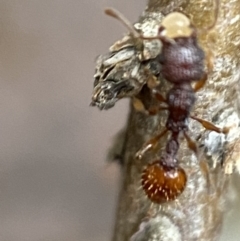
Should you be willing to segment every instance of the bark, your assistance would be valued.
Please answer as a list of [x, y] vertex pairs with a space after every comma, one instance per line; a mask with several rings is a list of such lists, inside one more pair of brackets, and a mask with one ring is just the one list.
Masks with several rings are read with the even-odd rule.
[[[145, 165], [155, 160], [158, 154], [151, 152], [145, 155], [142, 160], [136, 160], [134, 156], [144, 142], [163, 129], [166, 121], [167, 112], [161, 112], [155, 116], [148, 116], [138, 112], [131, 108], [124, 143], [122, 177], [122, 182], [113, 237], [112, 241], [165, 241], [218, 240], [222, 226], [223, 218], [228, 206], [228, 192], [230, 176], [224, 173], [231, 173], [237, 161], [232, 158], [240, 132], [238, 126], [239, 120], [238, 116], [239, 108], [238, 97], [240, 73], [239, 69], [240, 55], [239, 47], [240, 41], [240, 0], [223, 0], [220, 4], [220, 9], [217, 23], [214, 29], [207, 34], [201, 35], [199, 40], [204, 49], [210, 48], [214, 53], [214, 70], [209, 75], [208, 81], [202, 90], [197, 93], [197, 100], [193, 112], [197, 116], [211, 121], [218, 126], [233, 126], [227, 136], [207, 131], [200, 125], [191, 119], [189, 124], [191, 137], [196, 139], [201, 153], [196, 157], [187, 147], [184, 139], [180, 141], [181, 147], [178, 153], [178, 158], [188, 177], [187, 187], [177, 200], [160, 205], [151, 203], [146, 196], [141, 187], [141, 173]], [[197, 28], [207, 28], [214, 19], [214, 1], [196, 0], [183, 1], [155, 0], [149, 0], [147, 7], [139, 21], [142, 22], [153, 17], [161, 19], [163, 14], [173, 11], [180, 11], [186, 14]], [[140, 94], [140, 98], [147, 104], [152, 101], [146, 88]], [[158, 151], [165, 148], [166, 138], [160, 140]], [[170, 84], [165, 82], [165, 86], [161, 90], [164, 96]]]

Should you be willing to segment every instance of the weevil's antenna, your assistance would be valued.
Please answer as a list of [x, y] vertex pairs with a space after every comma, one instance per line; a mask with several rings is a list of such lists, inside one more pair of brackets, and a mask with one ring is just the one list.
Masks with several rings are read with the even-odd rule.
[[111, 8], [106, 8], [104, 12], [105, 12], [105, 14], [114, 18], [120, 21], [130, 32], [133, 36], [133, 37], [138, 38], [140, 37], [140, 34], [135, 30], [133, 26], [127, 18], [121, 13], [115, 9]]

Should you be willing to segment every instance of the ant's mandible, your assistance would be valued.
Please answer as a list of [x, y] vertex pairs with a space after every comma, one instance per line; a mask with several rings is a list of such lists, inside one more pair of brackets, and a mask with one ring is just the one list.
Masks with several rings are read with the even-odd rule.
[[[187, 176], [176, 157], [179, 147], [179, 136], [183, 134], [188, 144], [188, 147], [196, 153], [197, 149], [196, 143], [188, 136], [188, 119], [191, 118], [197, 121], [208, 130], [227, 134], [230, 128], [219, 128], [207, 121], [190, 115], [196, 99], [195, 93], [204, 86], [207, 79], [207, 73], [212, 69], [212, 63], [209, 55], [205, 56], [205, 53], [198, 43], [198, 30], [191, 24], [190, 19], [183, 14], [178, 12], [172, 12], [165, 17], [162, 22], [156, 37], [145, 37], [136, 32], [125, 17], [117, 11], [112, 9], [106, 9], [105, 13], [119, 20], [127, 26], [133, 36], [137, 39], [147, 40], [158, 39], [162, 42], [162, 51], [158, 57], [159, 61], [162, 66], [161, 73], [164, 79], [171, 83], [172, 87], [168, 92], [165, 99], [158, 91], [153, 90], [153, 94], [158, 101], [168, 106], [163, 108], [160, 104], [157, 108], [146, 110], [140, 100], [134, 98], [133, 102], [135, 109], [151, 115], [156, 114], [162, 110], [168, 110], [168, 117], [164, 130], [144, 144], [142, 148], [136, 153], [136, 157], [140, 159], [148, 151], [152, 149], [157, 145], [159, 141], [168, 131], [171, 132], [171, 136], [167, 142], [165, 150], [159, 159], [150, 164], [143, 170], [142, 177], [142, 186], [149, 199], [153, 202], [158, 203], [163, 203], [167, 201], [176, 199], [183, 191], [187, 182]], [[202, 31], [208, 31], [214, 27], [217, 20], [219, 4], [219, 0], [216, 0], [215, 13], [215, 20], [212, 25]], [[207, 72], [205, 70], [205, 61], [207, 61]], [[193, 82], [197, 83], [192, 87]]]

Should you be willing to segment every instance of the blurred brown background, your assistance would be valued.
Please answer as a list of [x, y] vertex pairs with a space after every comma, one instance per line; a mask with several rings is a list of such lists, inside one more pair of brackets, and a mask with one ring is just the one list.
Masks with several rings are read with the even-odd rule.
[[[100, 112], [97, 108], [89, 108], [92, 89], [94, 67], [94, 59], [98, 54], [107, 52], [108, 48], [115, 40], [120, 38], [126, 30], [115, 20], [103, 15], [103, 9], [107, 6], [114, 6], [125, 14], [131, 21], [135, 21], [145, 6], [145, 1], [133, 0], [129, 1], [105, 0], [96, 1], [92, 0], [0, 0], [0, 82], [1, 130], [0, 149], [1, 153], [0, 172], [0, 241], [106, 241], [110, 239], [113, 224], [118, 188], [119, 171], [117, 165], [107, 164], [105, 160], [106, 152], [111, 143], [111, 139], [117, 131], [121, 129], [126, 121], [128, 105], [126, 100], [120, 101], [112, 110]], [[239, 240], [240, 231], [239, 208], [229, 214], [231, 225], [225, 228], [226, 234], [222, 240]]]

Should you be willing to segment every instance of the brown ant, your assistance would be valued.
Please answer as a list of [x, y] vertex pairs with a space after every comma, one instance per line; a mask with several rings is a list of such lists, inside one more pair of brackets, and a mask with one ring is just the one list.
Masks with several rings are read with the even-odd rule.
[[[179, 147], [179, 136], [183, 134], [187, 142], [190, 149], [197, 153], [197, 147], [195, 142], [188, 136], [188, 120], [191, 118], [197, 121], [208, 130], [227, 134], [230, 128], [219, 128], [207, 121], [191, 115], [190, 114], [196, 100], [195, 93], [204, 86], [207, 79], [207, 73], [205, 70], [205, 60], [207, 60], [208, 73], [210, 72], [212, 65], [210, 56], [205, 57], [205, 53], [198, 43], [198, 30], [191, 24], [190, 19], [183, 14], [178, 12], [172, 12], [163, 19], [157, 37], [144, 37], [138, 33], [129, 26], [129, 22], [118, 12], [112, 9], [106, 9], [106, 14], [116, 18], [125, 24], [135, 38], [146, 40], [159, 39], [162, 43], [162, 51], [158, 57], [159, 61], [162, 66], [161, 73], [164, 78], [173, 85], [165, 98], [157, 91], [153, 89], [153, 94], [158, 101], [167, 104], [167, 107], [159, 106], [156, 110], [152, 109], [146, 110], [143, 104], [138, 99], [134, 99], [134, 107], [138, 110], [150, 114], [156, 114], [162, 110], [168, 110], [169, 113], [165, 128], [162, 132], [145, 143], [141, 149], [136, 153], [136, 157], [140, 159], [148, 151], [156, 146], [161, 138], [170, 130], [171, 136], [166, 145], [165, 152], [161, 154], [160, 158], [147, 166], [142, 173], [142, 185], [145, 192], [151, 201], [158, 203], [162, 203], [169, 200], [173, 200], [182, 193], [186, 185], [187, 180], [187, 176], [183, 168], [179, 167], [179, 162], [176, 157]], [[217, 19], [219, 4], [219, 0], [216, 0], [215, 20], [213, 24], [203, 31], [208, 31], [214, 27]], [[197, 82], [194, 87], [190, 84]]]

